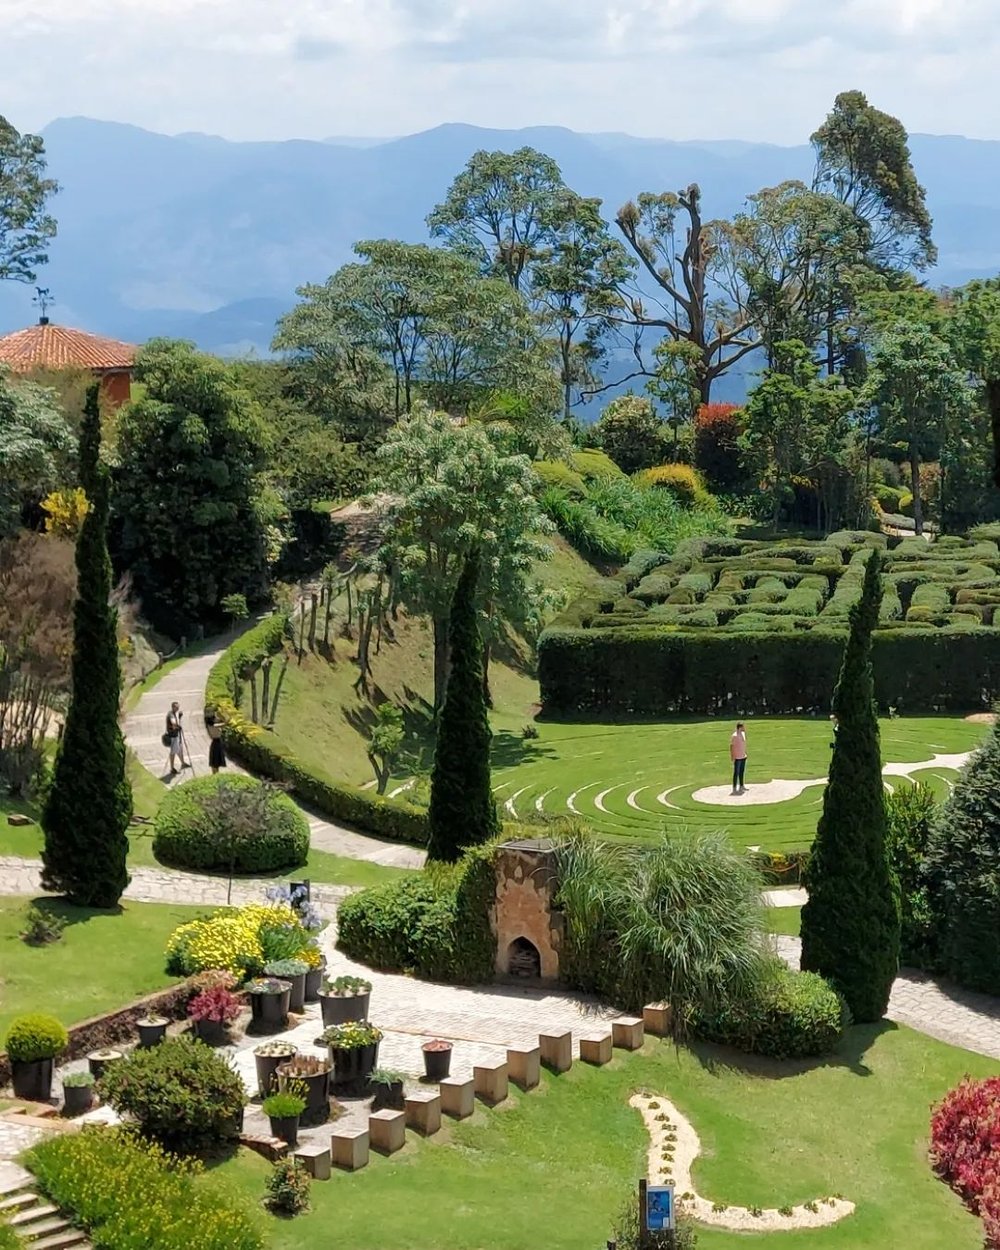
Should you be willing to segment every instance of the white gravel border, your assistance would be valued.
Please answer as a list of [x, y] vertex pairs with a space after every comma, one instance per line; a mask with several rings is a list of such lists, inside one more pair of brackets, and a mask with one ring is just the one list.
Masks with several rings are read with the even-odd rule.
[[[685, 1211], [702, 1223], [734, 1231], [788, 1231], [825, 1227], [838, 1222], [855, 1212], [855, 1205], [843, 1199], [828, 1197], [790, 1208], [787, 1214], [773, 1208], [754, 1210], [744, 1207], [714, 1204], [696, 1194], [690, 1170], [702, 1147], [694, 1127], [669, 1100], [661, 1096], [634, 1094], [629, 1104], [640, 1112], [650, 1137], [647, 1168], [649, 1184], [674, 1184], [677, 1201]], [[671, 1133], [676, 1140], [667, 1140]]]

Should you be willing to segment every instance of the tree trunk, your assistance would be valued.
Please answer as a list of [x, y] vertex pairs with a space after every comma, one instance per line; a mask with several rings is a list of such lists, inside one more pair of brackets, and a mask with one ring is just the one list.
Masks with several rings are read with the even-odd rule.
[[308, 642], [310, 651], [315, 651], [317, 624], [318, 600], [317, 594], [314, 591], [311, 595]]
[[483, 643], [483, 680], [482, 685], [484, 701], [488, 709], [492, 709], [494, 705], [492, 698], [489, 673], [489, 668], [492, 646], [492, 641], [488, 638], [484, 638]]
[[273, 702], [267, 721], [267, 725], [271, 727], [275, 723], [281, 689], [288, 666], [289, 659], [286, 653], [283, 658], [283, 663], [275, 688]]
[[449, 652], [448, 639], [448, 617], [434, 617], [433, 625], [434, 643], [434, 709], [437, 714], [443, 705], [447, 676]]
[[323, 640], [324, 649], [329, 656], [330, 650], [330, 629], [332, 613], [332, 593], [329, 589], [326, 595]]
[[260, 723], [258, 716], [258, 696], [256, 676], [256, 671], [251, 671], [249, 675], [249, 680], [251, 696], [251, 719], [255, 724]]
[[923, 535], [923, 514], [922, 510], [919, 454], [915, 446], [911, 444], [909, 451], [911, 474], [911, 488], [913, 500], [913, 511], [915, 535], [919, 537]]
[[271, 669], [272, 671], [273, 660], [269, 657], [263, 661], [261, 668], [263, 677], [262, 682], [262, 708], [264, 720], [266, 719], [270, 703]]

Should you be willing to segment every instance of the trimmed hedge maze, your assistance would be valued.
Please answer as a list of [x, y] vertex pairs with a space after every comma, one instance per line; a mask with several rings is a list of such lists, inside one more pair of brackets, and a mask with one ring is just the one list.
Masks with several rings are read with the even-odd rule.
[[835, 533], [823, 542], [765, 543], [724, 539], [690, 540], [671, 557], [656, 552], [639, 552], [615, 579], [606, 579], [591, 595], [577, 602], [540, 639], [539, 674], [543, 707], [547, 713], [711, 714], [788, 713], [827, 711], [839, 669], [849, 610], [859, 597], [867, 554], [876, 544], [886, 552], [885, 591], [874, 651], [877, 702], [908, 712], [988, 708], [1000, 687], [1000, 550], [995, 527], [984, 527], [968, 538], [944, 537], [934, 543], [859, 532]]

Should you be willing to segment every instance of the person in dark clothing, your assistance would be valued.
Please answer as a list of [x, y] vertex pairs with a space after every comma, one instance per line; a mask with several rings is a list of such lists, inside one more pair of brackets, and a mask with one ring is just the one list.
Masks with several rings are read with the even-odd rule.
[[214, 708], [205, 708], [205, 722], [210, 742], [208, 759], [210, 768], [213, 775], [217, 775], [220, 769], [227, 767], [227, 761], [222, 740], [222, 725], [217, 716]]

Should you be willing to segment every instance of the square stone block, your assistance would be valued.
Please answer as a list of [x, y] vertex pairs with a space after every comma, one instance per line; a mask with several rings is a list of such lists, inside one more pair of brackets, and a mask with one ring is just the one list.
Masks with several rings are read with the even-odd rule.
[[405, 1143], [405, 1133], [406, 1117], [405, 1112], [385, 1109], [371, 1114], [369, 1118], [369, 1130], [372, 1149], [388, 1155], [400, 1150]]
[[466, 1118], [474, 1113], [475, 1081], [471, 1078], [465, 1079], [449, 1077], [439, 1083], [440, 1098], [443, 1112], [456, 1119]]
[[670, 1035], [672, 1030], [672, 1009], [670, 1005], [665, 1003], [652, 1003], [643, 1007], [643, 1022], [645, 1031], [654, 1036], [661, 1037], [666, 1037]]
[[605, 1033], [586, 1037], [580, 1037], [580, 1057], [582, 1061], [597, 1065], [607, 1064], [612, 1058], [612, 1033]]
[[333, 1164], [341, 1169], [352, 1171], [361, 1169], [369, 1163], [370, 1138], [369, 1129], [353, 1129], [345, 1128], [331, 1135], [331, 1152]]
[[508, 1066], [506, 1060], [474, 1066], [475, 1094], [492, 1106], [505, 1100], [508, 1094]]
[[441, 1126], [442, 1100], [440, 1093], [428, 1091], [418, 1091], [405, 1098], [405, 1120], [406, 1126], [419, 1132], [425, 1136], [429, 1136], [439, 1131]]
[[612, 1021], [612, 1032], [613, 1046], [628, 1050], [637, 1050], [641, 1048], [644, 1038], [644, 1027], [642, 1018], [636, 1017], [622, 1017]]
[[510, 1079], [523, 1090], [528, 1090], [538, 1086], [540, 1079], [540, 1046], [523, 1048], [517, 1047], [507, 1049], [507, 1060]]
[[572, 1065], [573, 1060], [572, 1039], [572, 1033], [567, 1031], [563, 1033], [539, 1035], [539, 1042], [541, 1061], [546, 1067], [555, 1072], [560, 1073], [568, 1070]]
[[294, 1153], [296, 1158], [301, 1160], [309, 1174], [316, 1180], [326, 1180], [330, 1178], [331, 1172], [331, 1148], [318, 1144], [307, 1145], [297, 1147]]

